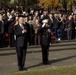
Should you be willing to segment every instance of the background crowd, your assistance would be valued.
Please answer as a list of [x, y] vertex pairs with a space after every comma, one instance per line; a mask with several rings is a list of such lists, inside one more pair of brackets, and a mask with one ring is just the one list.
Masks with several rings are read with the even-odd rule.
[[[6, 9], [1, 8], [0, 11], [0, 47], [9, 47], [7, 46], [14, 47], [15, 45], [15, 40], [16, 38], [14, 34], [14, 27], [18, 24], [18, 20], [19, 16], [23, 16], [25, 24], [26, 22], [28, 26], [27, 25], [28, 29], [28, 45], [38, 45], [40, 44], [40, 40], [39, 35], [37, 32], [39, 26], [42, 25], [42, 20], [47, 19], [50, 21], [48, 22], [50, 26], [51, 33], [54, 37], [55, 35], [56, 40], [67, 40], [76, 39], [76, 14], [72, 13], [56, 12], [46, 11], [42, 9], [35, 9], [31, 8], [24, 11], [22, 11], [19, 7], [19, 10], [16, 6], [16, 8], [8, 9], [10, 8]], [[51, 40], [51, 37], [50, 38]]]

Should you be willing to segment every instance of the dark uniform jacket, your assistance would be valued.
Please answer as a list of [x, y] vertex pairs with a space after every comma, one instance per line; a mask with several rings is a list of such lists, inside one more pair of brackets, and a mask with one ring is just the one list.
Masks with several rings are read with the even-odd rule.
[[[21, 29], [20, 25], [16, 25], [15, 28], [16, 41], [16, 46], [19, 47], [23, 47], [27, 44], [27, 40], [28, 36], [27, 38], [27, 33], [22, 33], [22, 27]], [[28, 30], [27, 29], [27, 28], [24, 24], [24, 29]]]
[[49, 45], [49, 44], [51, 41], [51, 33], [47, 31], [49, 30], [47, 29], [50, 29], [50, 25], [49, 27], [44, 27], [43, 29], [41, 25], [38, 30], [38, 31], [40, 34], [40, 41], [41, 45]]

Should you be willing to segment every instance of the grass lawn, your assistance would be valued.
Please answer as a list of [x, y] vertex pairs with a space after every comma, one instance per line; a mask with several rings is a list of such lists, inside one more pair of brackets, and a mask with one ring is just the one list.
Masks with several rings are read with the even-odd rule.
[[76, 75], [76, 66], [68, 66], [66, 67], [55, 67], [43, 69], [37, 70], [26, 71], [25, 73], [25, 71], [12, 74], [9, 75]]

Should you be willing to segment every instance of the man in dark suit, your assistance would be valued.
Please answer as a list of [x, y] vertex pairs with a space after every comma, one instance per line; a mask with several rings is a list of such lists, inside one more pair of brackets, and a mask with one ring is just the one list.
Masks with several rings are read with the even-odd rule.
[[43, 25], [40, 26], [38, 30], [38, 31], [40, 34], [40, 42], [42, 50], [42, 61], [44, 65], [47, 65], [49, 63], [48, 56], [49, 49], [49, 45], [51, 41], [51, 34], [50, 25], [48, 25], [48, 19], [45, 19], [41, 22], [43, 22]]
[[19, 19], [19, 24], [15, 26], [15, 30], [16, 40], [16, 49], [18, 62], [19, 71], [23, 71], [24, 69], [25, 61], [26, 57], [27, 43], [27, 37], [28, 39], [27, 34], [27, 29], [26, 25], [23, 24], [24, 20], [23, 21], [23, 17], [20, 16]]

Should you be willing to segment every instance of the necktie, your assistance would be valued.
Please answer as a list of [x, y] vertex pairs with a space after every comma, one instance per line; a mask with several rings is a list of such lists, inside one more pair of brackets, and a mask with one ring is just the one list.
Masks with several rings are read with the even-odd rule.
[[24, 29], [24, 25], [22, 23], [21, 28]]

